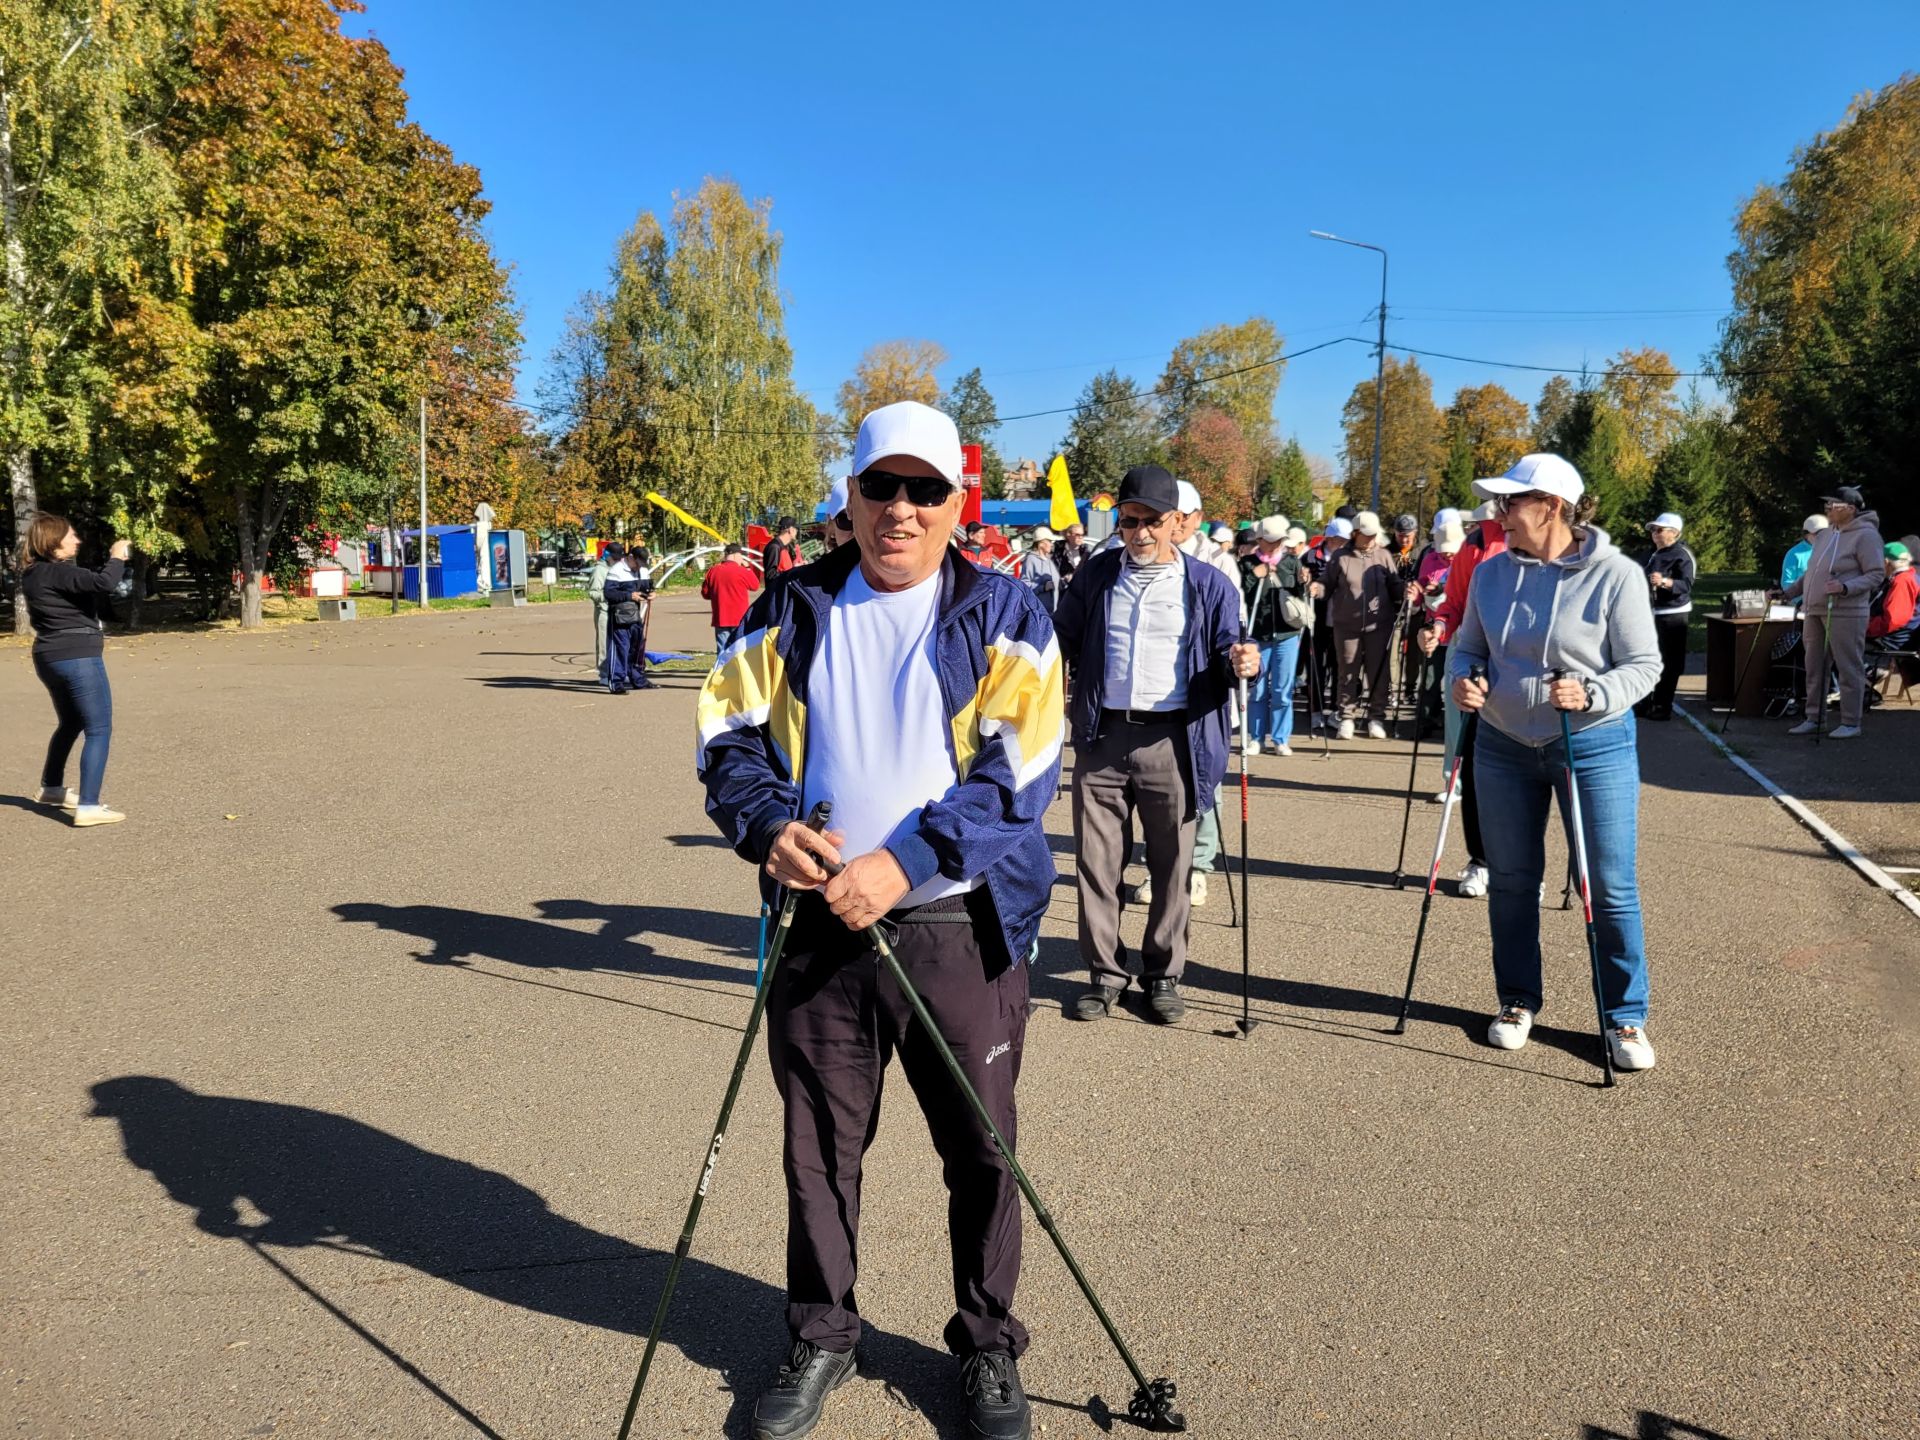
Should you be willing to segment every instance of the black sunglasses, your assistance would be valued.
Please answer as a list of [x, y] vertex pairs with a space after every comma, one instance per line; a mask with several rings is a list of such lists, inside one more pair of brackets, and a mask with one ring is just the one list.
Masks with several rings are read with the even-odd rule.
[[1128, 530], [1144, 526], [1151, 530], [1161, 528], [1174, 512], [1170, 511], [1150, 518], [1137, 516], [1121, 516], [1118, 521], [1118, 528]]
[[877, 504], [887, 504], [894, 501], [901, 486], [905, 486], [909, 502], [916, 507], [929, 508], [944, 504], [954, 492], [954, 487], [942, 477], [905, 476], [870, 468], [857, 477], [855, 482], [864, 499]]

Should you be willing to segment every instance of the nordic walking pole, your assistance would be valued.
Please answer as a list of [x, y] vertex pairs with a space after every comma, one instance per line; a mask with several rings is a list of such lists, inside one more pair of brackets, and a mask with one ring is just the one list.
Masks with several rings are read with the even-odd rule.
[[756, 955], [756, 989], [764, 976], [767, 940], [767, 925], [771, 910], [770, 905], [763, 900], [759, 912], [759, 928]]
[[[628, 1440], [682, 1265], [687, 1257], [719, 1155], [724, 1136], [763, 1017], [773, 977], [788, 938], [800, 891], [789, 890], [779, 913], [772, 945], [766, 960], [722, 1105], [690, 1205], [657, 1303], [636, 1378], [618, 1432], [619, 1440]], [[831, 813], [831, 803], [822, 801], [805, 821], [808, 829], [823, 832]]]
[[1416, 724], [1406, 791], [1402, 833], [1399, 852], [1393, 876], [1393, 888], [1398, 890], [1404, 882], [1404, 863], [1410, 823], [1411, 809], [1417, 771], [1420, 742], [1419, 728]]
[[[1435, 892], [1450, 822], [1459, 793], [1458, 787], [1467, 750], [1472, 743], [1477, 728], [1478, 710], [1467, 713], [1449, 778], [1427, 884], [1420, 913], [1413, 949], [1398, 1018], [1391, 1033], [1405, 1033], [1417, 968]], [[1485, 683], [1486, 668], [1477, 662], [1469, 666], [1469, 680]]]
[[[1182, 1433], [1186, 1428], [1185, 1417], [1171, 1409], [1178, 1388], [1170, 1378], [1148, 1380], [1090, 1284], [1033, 1185], [961, 1067], [927, 1007], [899, 961], [883, 925], [877, 923], [864, 931], [917, 1019], [929, 1037], [972, 1112], [1007, 1165], [1035, 1217], [1053, 1243], [1138, 1387], [1127, 1409], [1130, 1417], [1148, 1430]], [[831, 874], [843, 867], [818, 860]]]
[[[1247, 771], [1247, 755], [1250, 733], [1249, 681], [1244, 677], [1240, 679], [1241, 747], [1239, 770], [1241, 809], [1241, 889], [1240, 912], [1245, 918], [1242, 924], [1242, 1015], [1236, 1023], [1239, 1038], [1248, 1038], [1256, 1023], [1250, 1016], [1250, 967], [1251, 915], [1249, 886], [1249, 787]], [[1257, 623], [1258, 611], [1267, 584], [1264, 575], [1256, 587], [1252, 616]], [[1251, 637], [1243, 635], [1243, 644]]]
[[[1577, 769], [1571, 741], [1570, 712], [1560, 709], [1560, 725], [1565, 753], [1568, 802], [1568, 818], [1574, 859], [1578, 876], [1590, 962], [1604, 1073], [1604, 1086], [1613, 1087], [1616, 1081], [1602, 995], [1599, 944], [1593, 917], [1590, 874], [1584, 836], [1583, 819], [1578, 790]], [[1550, 672], [1555, 681], [1568, 678], [1566, 670], [1557, 668]]]

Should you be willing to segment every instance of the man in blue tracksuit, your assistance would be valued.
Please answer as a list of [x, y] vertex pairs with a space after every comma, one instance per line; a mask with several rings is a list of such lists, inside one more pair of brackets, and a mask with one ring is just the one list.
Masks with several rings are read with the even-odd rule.
[[1129, 469], [1118, 491], [1120, 545], [1094, 554], [1076, 571], [1054, 619], [1062, 652], [1075, 658], [1073, 809], [1078, 866], [1080, 946], [1094, 982], [1070, 1013], [1087, 1021], [1108, 1015], [1130, 981], [1119, 939], [1120, 883], [1129, 841], [1128, 812], [1141, 818], [1151, 888], [1141, 974], [1150, 1016], [1168, 1024], [1185, 1014], [1178, 986], [1184, 967], [1190, 901], [1188, 881], [1199, 809], [1211, 806], [1225, 775], [1230, 739], [1227, 701], [1236, 679], [1259, 673], [1259, 647], [1242, 641], [1239, 592], [1220, 570], [1179, 550], [1176, 539], [1180, 511], [1178, 481], [1159, 465]]
[[[740, 855], [762, 867], [769, 898], [779, 886], [803, 892], [785, 952], [768, 984], [769, 1056], [785, 1108], [789, 1355], [753, 1413], [755, 1440], [783, 1440], [812, 1430], [831, 1391], [853, 1375], [861, 1322], [854, 1295], [863, 1156], [875, 1133], [884, 1071], [897, 1051], [944, 1165], [955, 1306], [944, 1339], [959, 1358], [971, 1433], [982, 1440], [1026, 1440], [1031, 1416], [1015, 1364], [1029, 1337], [1012, 1310], [1021, 1252], [1020, 1198], [1013, 1178], [863, 933], [880, 920], [898, 927], [897, 953], [976, 1092], [1011, 1143], [1027, 1012], [1029, 964], [1055, 873], [1041, 820], [1058, 784], [1063, 733], [1061, 655], [1044, 608], [1020, 580], [968, 564], [949, 545], [962, 500], [960, 442], [951, 419], [923, 404], [903, 402], [876, 410], [860, 425], [848, 505], [855, 540], [809, 565], [767, 575], [767, 588], [703, 689], [698, 708], [698, 765], [710, 815]], [[798, 820], [823, 799], [834, 802], [833, 830], [817, 837]], [[830, 880], [819, 858], [846, 868]]]

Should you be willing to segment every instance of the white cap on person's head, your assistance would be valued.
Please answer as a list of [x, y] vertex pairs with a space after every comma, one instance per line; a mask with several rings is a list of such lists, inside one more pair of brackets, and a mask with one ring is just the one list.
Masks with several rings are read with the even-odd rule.
[[1286, 533], [1286, 543], [1290, 546], [1298, 546], [1307, 544], [1308, 537], [1304, 529], [1298, 526], [1291, 526]]
[[1454, 554], [1463, 546], [1465, 538], [1464, 527], [1456, 512], [1454, 517], [1447, 520], [1440, 528], [1436, 538], [1437, 547], [1442, 554]]
[[1285, 539], [1289, 529], [1285, 516], [1273, 515], [1262, 518], [1256, 526], [1256, 532], [1261, 540], [1271, 544]]
[[903, 401], [883, 406], [869, 413], [861, 423], [856, 440], [852, 472], [856, 477], [881, 461], [907, 456], [922, 460], [955, 487], [961, 483], [962, 455], [957, 430], [951, 418], [932, 407], [916, 401]]
[[1648, 529], [1670, 529], [1679, 533], [1683, 528], [1683, 521], [1680, 516], [1672, 512], [1664, 512], [1652, 520], [1648, 525]]
[[1473, 510], [1467, 519], [1478, 522], [1492, 521], [1497, 518], [1497, 508], [1492, 500], [1487, 500]]
[[1036, 543], [1043, 541], [1052, 541], [1058, 538], [1048, 526], [1039, 526], [1034, 528], [1031, 534], [1031, 539]]
[[1324, 532], [1325, 536], [1332, 538], [1349, 538], [1353, 532], [1353, 523], [1342, 517], [1337, 516], [1327, 522]]
[[851, 477], [842, 477], [833, 485], [826, 502], [827, 518], [829, 522], [847, 508]]
[[1461, 511], [1453, 507], [1443, 507], [1435, 513], [1430, 528], [1431, 534], [1436, 538], [1441, 535], [1448, 521], [1461, 522], [1464, 518]]
[[1192, 514], [1202, 510], [1202, 501], [1196, 486], [1185, 480], [1177, 480], [1176, 485], [1179, 509], [1185, 514]]
[[1576, 468], [1563, 458], [1552, 454], [1538, 453], [1525, 456], [1501, 477], [1473, 481], [1474, 492], [1487, 499], [1529, 492], [1538, 492], [1561, 498], [1570, 508], [1584, 494], [1584, 484]]
[[1377, 514], [1369, 510], [1362, 510], [1354, 518], [1352, 523], [1353, 533], [1366, 536], [1379, 536], [1382, 532], [1381, 522]]
[[1222, 520], [1216, 523], [1209, 532], [1211, 540], [1221, 545], [1227, 545], [1233, 543], [1234, 533], [1232, 527]]
[[1803, 534], [1811, 534], [1830, 528], [1830, 523], [1824, 514], [1816, 514], [1808, 516], [1803, 525]]

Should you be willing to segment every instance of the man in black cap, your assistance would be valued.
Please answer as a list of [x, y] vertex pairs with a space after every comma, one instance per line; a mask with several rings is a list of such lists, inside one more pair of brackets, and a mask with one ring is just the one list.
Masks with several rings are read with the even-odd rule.
[[1178, 987], [1184, 964], [1190, 902], [1187, 882], [1200, 806], [1209, 804], [1225, 776], [1230, 738], [1227, 703], [1236, 679], [1259, 671], [1258, 646], [1241, 642], [1239, 593], [1219, 570], [1178, 550], [1180, 511], [1177, 481], [1163, 467], [1143, 464], [1126, 472], [1118, 496], [1120, 546], [1091, 555], [1068, 588], [1054, 619], [1062, 654], [1078, 664], [1069, 718], [1076, 750], [1073, 809], [1078, 864], [1079, 942], [1094, 982], [1070, 1012], [1087, 1021], [1108, 1015], [1130, 980], [1119, 938], [1120, 886], [1128, 844], [1128, 812], [1141, 817], [1151, 888], [1141, 975], [1150, 1016], [1166, 1024], [1185, 1014]]
[[803, 562], [798, 543], [798, 528], [793, 518], [783, 518], [778, 521], [774, 537], [763, 550], [763, 579], [769, 582], [778, 574], [796, 567]]

